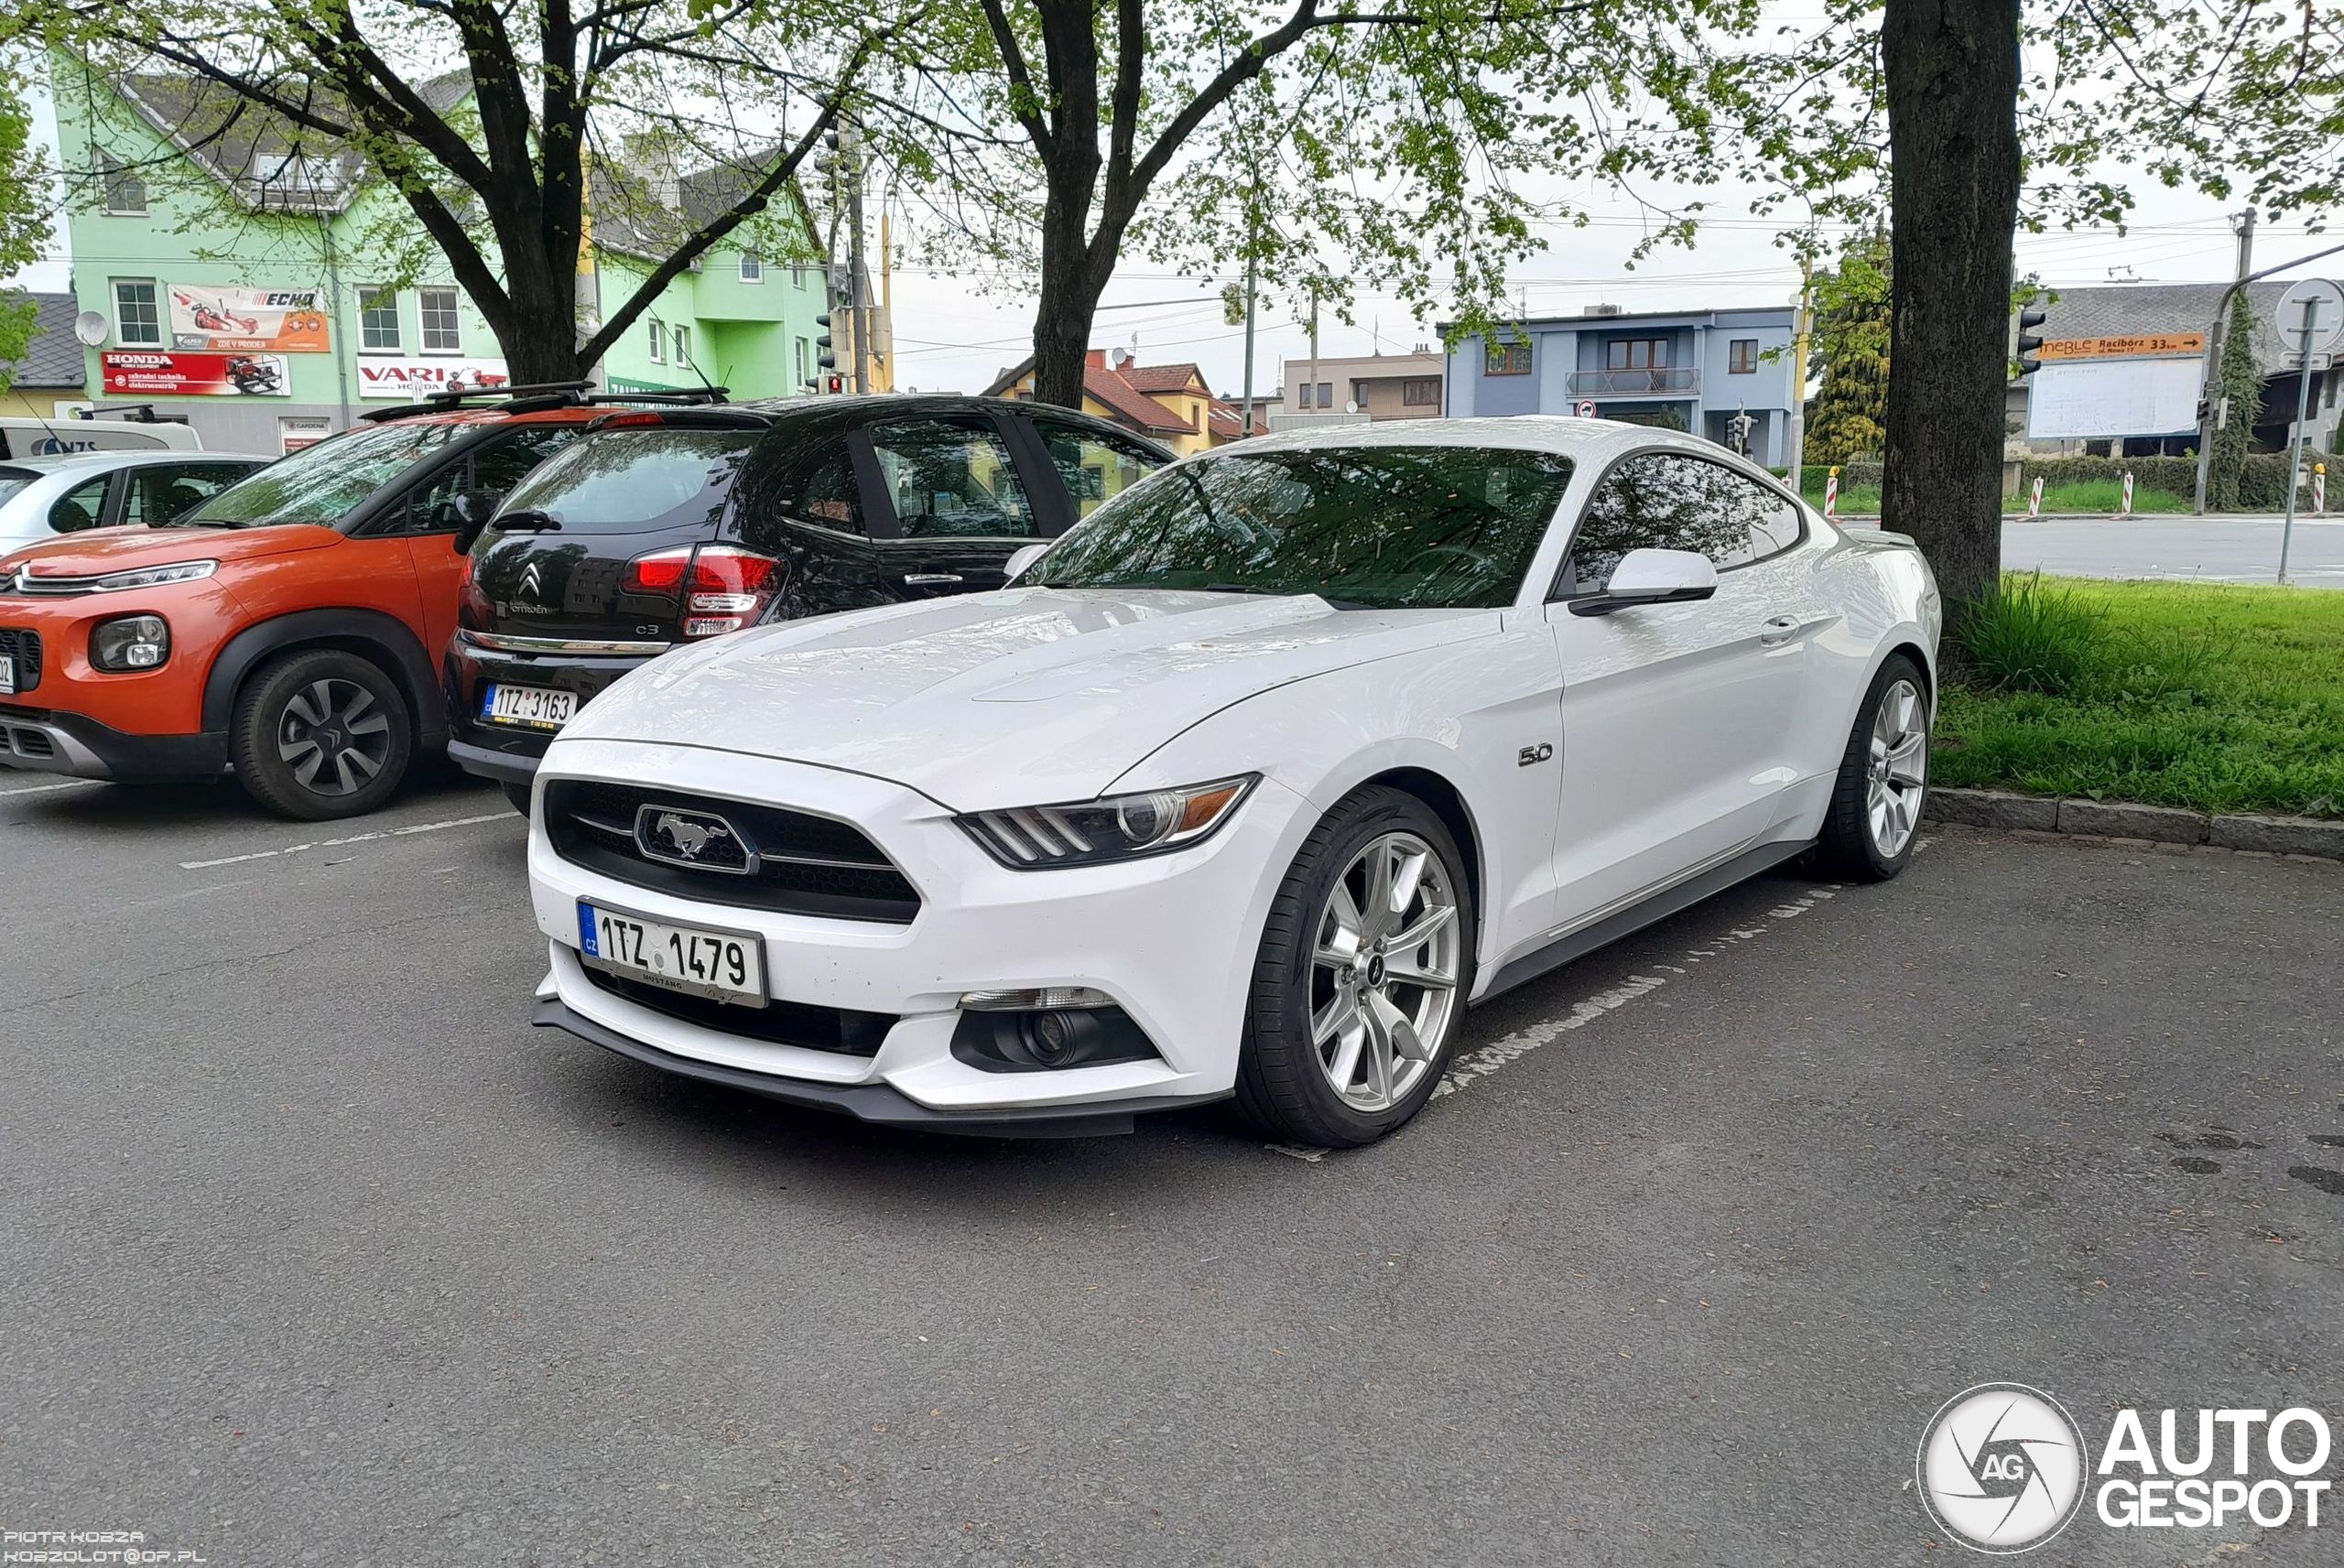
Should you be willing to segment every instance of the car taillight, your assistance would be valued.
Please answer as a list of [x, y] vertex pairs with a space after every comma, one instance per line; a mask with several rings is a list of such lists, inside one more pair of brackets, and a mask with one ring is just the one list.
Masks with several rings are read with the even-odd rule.
[[776, 558], [732, 546], [708, 545], [670, 548], [637, 557], [627, 564], [621, 587], [625, 593], [681, 598], [683, 637], [689, 639], [717, 635], [740, 629], [761, 612], [781, 584], [784, 565]]

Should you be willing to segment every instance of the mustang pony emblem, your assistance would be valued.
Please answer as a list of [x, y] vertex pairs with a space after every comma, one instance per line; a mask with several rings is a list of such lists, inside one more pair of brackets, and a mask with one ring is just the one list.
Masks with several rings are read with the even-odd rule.
[[714, 813], [646, 804], [637, 811], [635, 840], [642, 854], [651, 860], [729, 874], [748, 874], [757, 870], [758, 857], [754, 846], [723, 817]]

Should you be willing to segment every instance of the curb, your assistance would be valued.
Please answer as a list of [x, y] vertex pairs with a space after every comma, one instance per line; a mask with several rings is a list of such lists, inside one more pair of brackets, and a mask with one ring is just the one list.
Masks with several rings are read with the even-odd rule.
[[1925, 799], [1924, 818], [1937, 822], [2044, 833], [2230, 849], [2252, 854], [2301, 856], [2344, 860], [2344, 820], [2238, 814], [2209, 814], [2174, 808], [2072, 798], [2042, 797], [2004, 791], [1932, 788]]

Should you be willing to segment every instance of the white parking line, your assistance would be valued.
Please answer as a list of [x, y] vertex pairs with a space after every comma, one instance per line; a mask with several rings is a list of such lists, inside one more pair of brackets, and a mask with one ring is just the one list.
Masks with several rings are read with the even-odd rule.
[[515, 814], [507, 811], [407, 826], [204, 860], [179, 863], [180, 870], [200, 870], [298, 854], [316, 849], [339, 847], [497, 821], [518, 821]]
[[[1663, 974], [1639, 973], [1629, 976], [1623, 983], [1573, 1003], [1566, 1014], [1525, 1026], [1485, 1046], [1453, 1059], [1433, 1093], [1434, 1100], [1451, 1095], [1557, 1039], [1670, 983]], [[1796, 918], [1837, 895], [1837, 887], [1820, 886], [1767, 911], [1763, 924], [1733, 927], [1679, 956], [1683, 965], [1694, 965], [1718, 956], [1732, 946], [1761, 937], [1774, 925]], [[1329, 1152], [1306, 1145], [1264, 1144], [1266, 1150], [1309, 1162], [1319, 1162]], [[1651, 967], [1679, 977], [1689, 977], [1688, 968], [1658, 962]]]
[[73, 779], [61, 782], [0, 789], [0, 796], [4, 796], [80, 788], [92, 787], [104, 781], [82, 779]]

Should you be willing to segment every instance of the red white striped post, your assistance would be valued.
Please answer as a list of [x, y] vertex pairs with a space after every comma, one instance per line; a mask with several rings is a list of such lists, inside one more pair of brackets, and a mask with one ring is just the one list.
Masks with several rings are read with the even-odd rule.
[[2038, 475], [2033, 481], [2027, 514], [2030, 520], [2039, 517], [2045, 484], [2044, 477]]
[[2121, 516], [2128, 517], [2132, 514], [2133, 505], [2134, 475], [2129, 470], [2122, 474], [2122, 490]]
[[1832, 465], [1828, 471], [1823, 512], [1826, 519], [1836, 519], [1839, 468]]
[[2326, 464], [2322, 462], [2314, 464], [2312, 485], [2312, 507], [2315, 514], [2325, 514]]

